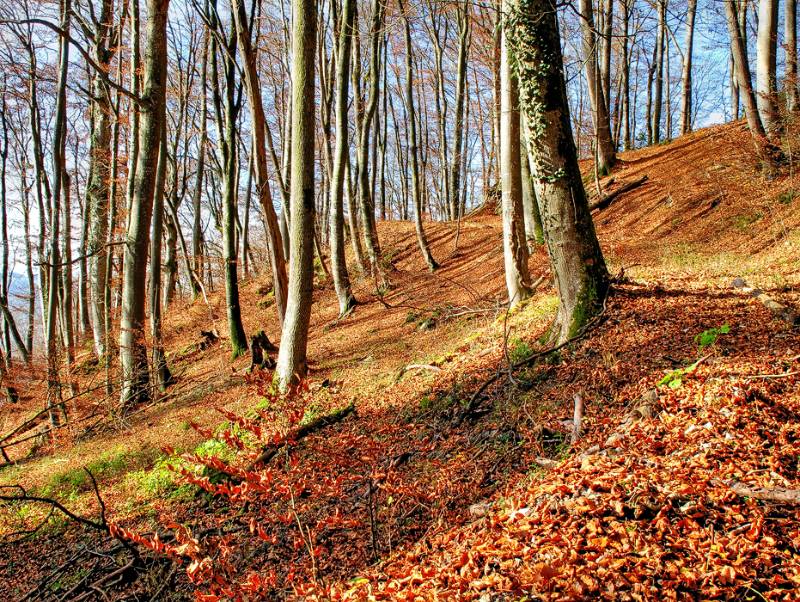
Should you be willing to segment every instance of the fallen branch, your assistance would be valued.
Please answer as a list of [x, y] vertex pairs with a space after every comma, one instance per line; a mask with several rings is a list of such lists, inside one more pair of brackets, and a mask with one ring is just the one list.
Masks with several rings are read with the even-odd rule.
[[794, 326], [800, 323], [800, 320], [794, 310], [787, 306], [776, 301], [760, 289], [749, 286], [747, 282], [742, 278], [737, 278], [732, 282], [733, 287], [757, 299], [778, 318]]
[[646, 174], [640, 178], [623, 185], [612, 193], [607, 194], [598, 200], [590, 204], [589, 208], [591, 212], [604, 209], [620, 196], [625, 193], [642, 185], [648, 180], [648, 176]]
[[726, 484], [736, 495], [779, 504], [796, 505], [800, 504], [800, 490], [796, 490], [777, 487], [773, 488], [752, 487], [736, 481], [731, 481]]
[[286, 436], [283, 442], [276, 444], [272, 444], [264, 447], [258, 457], [249, 465], [248, 470], [252, 470], [257, 464], [266, 464], [282, 449], [291, 442], [296, 442], [313, 433], [333, 424], [340, 422], [349, 415], [355, 411], [355, 405], [352, 401], [348, 406], [338, 409], [327, 415], [319, 417], [300, 427], [293, 432]]
[[475, 412], [475, 408], [479, 400], [488, 387], [494, 383], [504, 375], [510, 375], [515, 371], [523, 367], [527, 367], [538, 360], [564, 348], [573, 343], [583, 338], [596, 327], [600, 324], [605, 313], [607, 297], [600, 312], [582, 328], [577, 334], [561, 343], [544, 350], [535, 353], [528, 357], [510, 365], [507, 370], [499, 370], [493, 375], [484, 381], [473, 394], [463, 410], [458, 414], [453, 422], [453, 426], [458, 426], [467, 417]]

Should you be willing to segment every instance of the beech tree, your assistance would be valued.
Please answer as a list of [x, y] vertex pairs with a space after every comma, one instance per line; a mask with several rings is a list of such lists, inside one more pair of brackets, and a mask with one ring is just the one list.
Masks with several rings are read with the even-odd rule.
[[315, 0], [293, 0], [292, 45], [292, 78], [291, 169], [291, 216], [289, 233], [290, 253], [287, 304], [275, 374], [275, 382], [281, 390], [285, 390], [299, 379], [304, 377], [307, 370], [306, 353], [313, 287], [314, 229], [315, 203], [314, 182], [315, 112], [315, 59], [317, 40], [317, 10]]
[[122, 373], [121, 400], [125, 409], [150, 399], [148, 354], [144, 335], [145, 311], [147, 293], [146, 278], [148, 249], [160, 144], [165, 116], [165, 93], [167, 61], [166, 28], [169, 0], [147, 0], [147, 22], [145, 30], [145, 49], [143, 61], [143, 82], [141, 100], [136, 104], [139, 117], [138, 153], [135, 180], [132, 191], [123, 261], [123, 281], [120, 326], [120, 362]]
[[527, 134], [533, 160], [532, 169], [536, 178], [544, 235], [559, 295], [559, 313], [551, 335], [561, 343], [579, 333], [603, 308], [609, 284], [609, 277], [596, 235], [578, 165], [576, 149], [572, 134], [556, 8], [554, 0], [522, 0], [509, 5], [505, 29], [511, 50], [514, 54], [517, 76], [520, 86], [520, 105], [526, 116]]

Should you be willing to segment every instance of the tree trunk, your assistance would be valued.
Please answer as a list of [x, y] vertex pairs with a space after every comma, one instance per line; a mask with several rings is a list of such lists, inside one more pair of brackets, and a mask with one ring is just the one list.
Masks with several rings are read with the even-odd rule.
[[689, 0], [687, 8], [686, 37], [682, 78], [682, 99], [681, 122], [681, 134], [688, 134], [692, 129], [692, 113], [693, 109], [692, 92], [692, 61], [693, 49], [694, 27], [697, 3], [697, 0]]
[[598, 66], [597, 47], [597, 38], [594, 24], [592, 0], [580, 0], [580, 8], [583, 51], [590, 102], [592, 109], [597, 152], [598, 171], [602, 174], [610, 173], [611, 169], [616, 161], [616, 153], [613, 142], [611, 132], [608, 100], [604, 93]]
[[379, 282], [383, 282], [383, 271], [381, 265], [381, 252], [375, 222], [375, 214], [367, 166], [368, 162], [371, 126], [377, 104], [379, 87], [379, 61], [378, 52], [384, 19], [383, 3], [379, 0], [374, 0], [370, 37], [371, 58], [369, 71], [366, 78], [369, 82], [369, 98], [364, 108], [360, 96], [360, 60], [357, 40], [356, 44], [356, 58], [353, 68], [353, 77], [358, 134], [357, 149], [357, 163], [359, 208], [365, 244], [372, 274]]
[[329, 231], [332, 275], [339, 306], [339, 316], [345, 315], [356, 303], [352, 291], [345, 258], [343, 195], [347, 165], [346, 155], [349, 151], [348, 126], [348, 91], [352, 42], [354, 31], [355, 0], [343, 0], [336, 62], [335, 123], [336, 140], [335, 144], [330, 191], [330, 208]]
[[516, 5], [509, 36], [516, 60], [518, 80], [521, 84], [521, 106], [526, 115], [533, 162], [533, 169], [536, 176], [545, 238], [558, 289], [560, 305], [557, 323], [551, 334], [562, 343], [581, 331], [602, 309], [609, 285], [608, 275], [589, 211], [577, 160], [577, 154], [572, 135], [555, 4], [554, 0], [528, 0], [523, 11]]
[[652, 117], [652, 144], [658, 144], [661, 140], [661, 123], [663, 96], [664, 66], [664, 56], [666, 40], [666, 30], [667, 0], [658, 0], [658, 26], [656, 42], [656, 56], [654, 68], [655, 72], [655, 85], [653, 98]]
[[315, 208], [314, 179], [315, 113], [315, 60], [317, 37], [317, 15], [316, 0], [293, 0], [292, 47], [292, 102], [293, 108], [291, 135], [292, 158], [290, 187], [291, 201], [289, 283], [286, 309], [274, 381], [283, 392], [296, 381], [305, 377], [307, 370], [306, 352], [313, 291], [314, 226]]
[[153, 204], [152, 229], [150, 259], [150, 288], [149, 295], [152, 348], [152, 363], [154, 386], [163, 392], [172, 382], [172, 376], [166, 361], [162, 339], [161, 266], [164, 211], [164, 203], [167, 156], [166, 127], [161, 136]]
[[778, 159], [775, 150], [768, 141], [765, 130], [760, 117], [755, 96], [752, 87], [752, 81], [746, 52], [746, 48], [739, 25], [737, 0], [726, 0], [724, 3], [729, 34], [740, 98], [743, 103], [749, 128], [759, 155], [766, 164], [774, 168]]
[[412, 195], [415, 206], [415, 227], [418, 245], [424, 260], [430, 271], [435, 271], [439, 266], [432, 256], [422, 222], [423, 207], [422, 198], [422, 192], [420, 188], [420, 177], [416, 123], [416, 115], [414, 103], [413, 50], [409, 17], [404, 11], [404, 0], [399, 0], [399, 9], [403, 15], [406, 49], [406, 102], [408, 109], [408, 119], [411, 171], [411, 181]]
[[[67, 81], [69, 62], [69, 43], [66, 36], [61, 36], [60, 41], [60, 49], [52, 154], [52, 192], [50, 214], [50, 240], [48, 275], [48, 295], [45, 315], [46, 325], [46, 350], [48, 373], [48, 398], [49, 418], [52, 426], [57, 426], [67, 419], [61, 395], [58, 361], [58, 349], [56, 332], [61, 262], [60, 251], [60, 219], [62, 199], [64, 195], [66, 121], [67, 115]], [[71, 0], [64, 0], [61, 7], [61, 29], [68, 33], [70, 29], [71, 19]]]
[[631, 127], [630, 80], [629, 39], [629, 35], [631, 4], [631, 0], [621, 0], [623, 12], [622, 65], [622, 110], [622, 128], [624, 143], [624, 150], [630, 150], [633, 146], [633, 135]]
[[459, 39], [456, 90], [454, 132], [452, 163], [450, 170], [449, 201], [450, 220], [459, 220], [460, 214], [459, 209], [462, 183], [460, 178], [464, 152], [464, 131], [465, 127], [464, 118], [466, 99], [467, 64], [470, 38], [470, 25], [469, 4], [457, 6], [457, 17], [459, 24]]
[[777, 100], [776, 62], [777, 46], [778, 0], [758, 0], [758, 20], [756, 72], [757, 107], [768, 138], [774, 143], [778, 141], [782, 130]]
[[[511, 308], [530, 296], [530, 277], [528, 269], [528, 247], [525, 239], [522, 189], [521, 144], [518, 84], [512, 65], [512, 57], [510, 53], [507, 22], [503, 23], [501, 47], [501, 120], [500, 156], [502, 191], [502, 214], [505, 279]], [[503, 4], [504, 15], [508, 15], [515, 5], [507, 0]]]
[[121, 401], [124, 410], [150, 399], [147, 353], [144, 336], [145, 309], [147, 292], [146, 279], [150, 224], [153, 206], [158, 157], [165, 116], [165, 97], [167, 73], [167, 39], [166, 28], [169, 0], [148, 0], [145, 50], [143, 66], [142, 102], [136, 107], [139, 114], [139, 147], [123, 259], [122, 303], [120, 325], [120, 360], [122, 371]]
[[797, 111], [800, 105], [800, 94], [798, 90], [797, 38], [797, 0], [786, 0], [785, 5], [785, 38], [784, 42], [786, 51], [785, 70], [784, 87], [785, 85], [787, 107], [789, 111], [793, 112]]
[[[522, 197], [525, 235], [529, 248], [544, 242], [541, 217], [536, 194], [534, 180], [531, 168], [531, 159], [529, 151], [529, 146], [526, 140], [522, 140], [521, 161]], [[527, 124], [524, 118], [522, 120], [522, 130], [527, 132]]]
[[266, 130], [266, 123], [256, 62], [256, 53], [251, 42], [250, 29], [242, 0], [232, 0], [240, 51], [244, 60], [244, 75], [251, 112], [253, 144], [254, 164], [261, 210], [268, 226], [267, 239], [276, 305], [279, 321], [282, 326], [286, 310], [287, 278], [284, 253], [277, 213], [275, 211], [269, 185], [269, 177], [267, 165]]
[[199, 129], [200, 133], [195, 181], [192, 198], [193, 221], [192, 226], [192, 240], [193, 270], [196, 277], [191, 280], [192, 291], [195, 298], [201, 294], [201, 287], [200, 280], [203, 274], [203, 241], [201, 206], [205, 167], [205, 148], [207, 144], [207, 120], [208, 116], [207, 99], [207, 76], [209, 43], [207, 33], [204, 40], [200, 82], [201, 105]]

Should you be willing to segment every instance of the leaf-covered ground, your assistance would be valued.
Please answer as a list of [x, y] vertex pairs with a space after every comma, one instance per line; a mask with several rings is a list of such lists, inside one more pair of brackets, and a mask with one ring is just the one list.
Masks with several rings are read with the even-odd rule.
[[[650, 179], [595, 216], [604, 251], [614, 273], [625, 267], [600, 324], [584, 339], [508, 378], [503, 367], [535, 352], [554, 310], [553, 290], [544, 285], [527, 307], [507, 316], [503, 310], [502, 253], [498, 218], [487, 211], [464, 222], [455, 249], [455, 225], [430, 224], [430, 237], [442, 270], [428, 275], [418, 256], [411, 224], [379, 224], [394, 288], [381, 301], [365, 280], [356, 288], [361, 304], [353, 315], [337, 323], [333, 292], [323, 284], [317, 289], [312, 327], [310, 391], [287, 409], [264, 394], [264, 379], [244, 377], [247, 357], [231, 362], [224, 341], [202, 352], [194, 345], [201, 330], [214, 323], [224, 336], [224, 307], [218, 294], [210, 306], [181, 302], [167, 313], [168, 348], [179, 382], [171, 395], [119, 425], [102, 424], [87, 432], [107, 402], [99, 394], [75, 399], [76, 426], [61, 435], [56, 449], [25, 460], [26, 446], [13, 450], [20, 464], [0, 470], [0, 480], [59, 497], [79, 513], [96, 516], [98, 509], [81, 467], [88, 464], [98, 474], [110, 521], [140, 536], [159, 530], [167, 548], [185, 559], [183, 567], [152, 561], [121, 589], [107, 588], [109, 597], [181, 599], [214, 589], [214, 578], [248, 591], [251, 598], [505, 599], [792, 599], [800, 583], [800, 523], [797, 506], [760, 501], [734, 493], [738, 485], [800, 489], [800, 343], [797, 330], [775, 318], [760, 302], [730, 287], [741, 276], [782, 302], [799, 308], [798, 194], [789, 175], [767, 182], [756, 173], [747, 133], [737, 124], [702, 131], [673, 143], [624, 155], [608, 189], [647, 174]], [[27, 541], [5, 549], [0, 564], [0, 599], [59, 599], [79, 584], [97, 579], [124, 550], [57, 522]], [[263, 441], [279, 437], [297, 420], [311, 420], [355, 401], [356, 413], [304, 439], [265, 467], [245, 470], [258, 451], [230, 412], [253, 419], [256, 407], [269, 419], [258, 426]], [[162, 446], [190, 453], [200, 464], [221, 456], [239, 476], [238, 488], [217, 496], [198, 494], [166, 467], [178, 463]], [[279, 333], [259, 277], [244, 286], [243, 305], [248, 332], [264, 328], [273, 340]], [[6, 532], [32, 526], [42, 511], [14, 504], [1, 513], [0, 528]], [[0, 409], [4, 433], [38, 410], [35, 385], [27, 400]], [[468, 419], [460, 419], [477, 384], [500, 371], [504, 374]], [[569, 444], [574, 395], [581, 395], [586, 409], [581, 440]], [[187, 460], [183, 470], [215, 492], [221, 482], [212, 471], [196, 472]], [[107, 554], [106, 559], [86, 553], [55, 578], [52, 571], [86, 548]], [[85, 386], [103, 378], [89, 366], [77, 376]], [[548, 273], [542, 251], [530, 259], [534, 274]], [[240, 440], [251, 445], [237, 455], [230, 448]]]

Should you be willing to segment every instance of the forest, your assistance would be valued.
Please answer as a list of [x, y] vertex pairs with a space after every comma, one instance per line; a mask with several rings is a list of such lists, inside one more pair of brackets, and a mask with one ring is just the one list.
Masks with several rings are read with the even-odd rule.
[[800, 129], [797, 0], [0, 0], [0, 601], [510, 600], [800, 600], [800, 184], [796, 182]]

